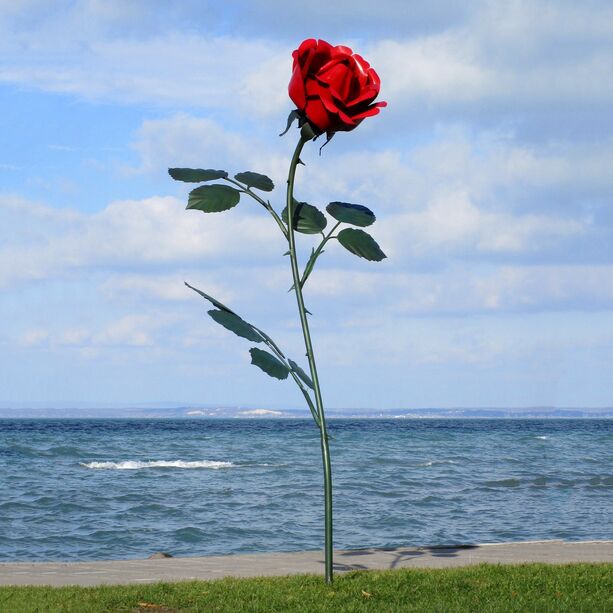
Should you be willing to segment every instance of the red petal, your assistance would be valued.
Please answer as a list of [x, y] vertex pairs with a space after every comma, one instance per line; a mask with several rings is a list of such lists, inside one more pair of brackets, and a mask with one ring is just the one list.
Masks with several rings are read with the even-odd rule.
[[328, 131], [333, 124], [330, 116], [324, 107], [320, 99], [315, 99], [313, 100], [307, 100], [305, 113], [310, 122], [314, 124], [321, 132]]
[[359, 121], [367, 117], [373, 116], [379, 113], [379, 107], [386, 106], [386, 102], [382, 103], [378, 103], [368, 108], [364, 111], [358, 114], [353, 117], [354, 121]]
[[293, 101], [300, 110], [304, 110], [306, 103], [306, 95], [305, 86], [301, 70], [299, 65], [296, 65], [293, 71], [288, 87], [289, 98]]
[[326, 41], [322, 39], [318, 39], [317, 44], [318, 49], [319, 51], [324, 52], [331, 54], [334, 48], [331, 44]]
[[309, 100], [312, 98], [318, 98], [321, 102], [325, 109], [330, 115], [332, 117], [336, 116], [334, 123], [352, 126], [355, 124], [354, 120], [344, 111], [344, 104], [340, 104], [331, 97], [331, 89], [324, 86], [315, 80], [307, 84], [307, 88]]
[[317, 41], [314, 39], [307, 39], [302, 42], [298, 48], [294, 51], [292, 55], [294, 59], [294, 64], [299, 63], [302, 67], [307, 59], [315, 52], [317, 45]]
[[299, 65], [303, 78], [306, 78], [312, 60], [316, 52], [317, 42], [315, 39], [308, 39], [302, 42], [300, 46], [293, 54], [294, 59], [293, 70]]
[[337, 105], [332, 102], [330, 92], [328, 87], [321, 84], [316, 80], [310, 79], [306, 85], [306, 93], [309, 101], [315, 99], [320, 99], [327, 110], [334, 113], [337, 109]]
[[362, 57], [357, 54], [353, 54], [352, 58], [355, 68], [356, 75], [362, 85], [365, 85], [368, 81], [368, 73], [370, 66]]
[[[308, 69], [308, 74], [315, 75], [330, 58], [332, 47], [330, 44], [323, 40], [319, 40], [315, 50], [306, 68]], [[307, 77], [307, 73], [303, 69], [303, 74]]]
[[374, 69], [369, 68], [368, 73], [368, 82], [355, 97], [347, 101], [347, 106], [355, 106], [366, 101], [371, 102], [376, 98], [379, 93], [380, 87], [380, 81], [378, 76]]
[[355, 106], [364, 102], [371, 103], [377, 96], [379, 92], [378, 90], [369, 85], [367, 85], [358, 92], [356, 96], [347, 100], [347, 106]]
[[345, 112], [340, 109], [337, 111], [339, 119], [343, 122], [344, 125], [348, 126], [348, 129], [352, 129], [349, 127], [355, 127], [355, 125], [357, 125], [356, 119], [351, 117], [345, 113]]
[[317, 76], [317, 80], [321, 83], [329, 86], [333, 93], [339, 100], [344, 101], [348, 98], [351, 92], [354, 77], [350, 68], [345, 62], [337, 62], [331, 61], [325, 65], [329, 68], [320, 70]]
[[378, 92], [380, 88], [380, 79], [377, 72], [372, 68], [370, 68], [368, 72], [372, 86], [376, 88]]
[[317, 40], [312, 38], [308, 39], [306, 39], [301, 43], [296, 51], [297, 51], [299, 55], [303, 54], [304, 52], [317, 47]]
[[348, 57], [352, 56], [353, 52], [351, 48], [341, 45], [339, 45], [332, 48], [331, 52], [331, 56], [335, 58], [339, 58]]
[[288, 88], [289, 96], [299, 109], [304, 110], [306, 103], [305, 81], [308, 77], [311, 70], [317, 70], [318, 66], [327, 61], [331, 47], [326, 41], [318, 41], [311, 38], [303, 41], [298, 48], [292, 54], [294, 59], [293, 63], [292, 76]]

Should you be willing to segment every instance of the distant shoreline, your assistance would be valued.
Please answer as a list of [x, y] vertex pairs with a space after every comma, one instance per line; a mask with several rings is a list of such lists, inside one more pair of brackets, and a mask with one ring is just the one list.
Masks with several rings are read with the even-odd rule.
[[[94, 421], [109, 420], [144, 421], [158, 420], [205, 421], [218, 421], [223, 420], [234, 421], [312, 421], [311, 415], [246, 416], [234, 415], [191, 416], [171, 415], [82, 415], [75, 414], [55, 415], [50, 414], [46, 415], [16, 414], [14, 415], [0, 415], [0, 421], [30, 420], [35, 421], [88, 420]], [[594, 413], [585, 415], [463, 415], [417, 415], [397, 416], [375, 415], [329, 415], [328, 419], [334, 421], [439, 421], [445, 420], [470, 421], [486, 420], [507, 421], [544, 421], [608, 420], [613, 418], [613, 414], [609, 413], [601, 414]]]
[[[182, 403], [144, 403], [140, 405], [127, 403], [123, 406], [114, 404], [105, 406], [94, 402], [90, 404], [49, 402], [46, 406], [40, 403], [0, 401], [0, 419], [312, 419], [308, 409], [241, 406]], [[445, 408], [429, 407], [403, 408], [399, 407], [382, 409], [365, 407], [327, 408], [326, 415], [330, 419], [372, 420], [376, 419], [415, 420], [423, 419], [602, 419], [613, 418], [613, 407], [557, 407], [536, 405], [523, 407], [457, 407]]]

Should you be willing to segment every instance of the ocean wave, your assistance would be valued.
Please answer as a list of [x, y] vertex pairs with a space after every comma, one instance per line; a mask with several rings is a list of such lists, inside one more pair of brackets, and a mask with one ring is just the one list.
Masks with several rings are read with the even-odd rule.
[[230, 468], [235, 466], [232, 462], [214, 461], [205, 460], [197, 461], [169, 460], [141, 461], [127, 460], [118, 462], [97, 462], [79, 463], [82, 467], [93, 469], [122, 470], [134, 470], [150, 468], [169, 468], [192, 469], [197, 469], [201, 468], [212, 469]]
[[546, 436], [536, 436], [533, 438], [537, 439], [542, 440], [548, 440], [548, 437]]
[[483, 485], [489, 488], [504, 487], [519, 487], [521, 484], [521, 480], [514, 478], [505, 479], [485, 481]]

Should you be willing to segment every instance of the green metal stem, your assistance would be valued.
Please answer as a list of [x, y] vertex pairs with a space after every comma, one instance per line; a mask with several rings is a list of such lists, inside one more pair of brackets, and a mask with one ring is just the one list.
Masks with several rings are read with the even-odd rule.
[[319, 425], [324, 478], [325, 545], [325, 577], [326, 583], [331, 584], [333, 579], [333, 526], [332, 503], [332, 484], [330, 454], [323, 403], [309, 328], [300, 279], [300, 275], [297, 258], [293, 222], [293, 193], [296, 169], [299, 162], [300, 154], [306, 142], [311, 139], [306, 137], [302, 135], [294, 152], [289, 169], [287, 187], [288, 237], [293, 281], [304, 339], [314, 390], [316, 405], [319, 418]]

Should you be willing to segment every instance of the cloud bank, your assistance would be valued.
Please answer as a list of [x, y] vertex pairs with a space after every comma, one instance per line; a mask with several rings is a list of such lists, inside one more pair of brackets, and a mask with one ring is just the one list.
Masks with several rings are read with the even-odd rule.
[[[229, 379], [237, 402], [299, 402], [291, 393], [270, 389], [251, 371], [241, 346], [201, 317], [203, 310], [181, 283], [189, 279], [254, 317], [301, 355], [281, 238], [262, 209], [246, 200], [228, 214], [208, 215], [183, 210], [189, 186], [168, 180], [168, 166], [220, 167], [231, 171], [256, 170], [270, 175], [278, 187], [270, 197], [279, 210], [292, 137], [277, 138], [291, 105], [285, 94], [293, 50], [307, 29], [333, 41], [355, 45], [379, 71], [388, 108], [353, 133], [337, 135], [319, 157], [316, 146], [305, 154], [298, 183], [299, 197], [323, 208], [332, 199], [372, 206], [379, 220], [371, 230], [390, 258], [378, 266], [355, 259], [335, 244], [326, 252], [308, 288], [323, 363], [329, 370], [332, 404], [359, 404], [364, 398], [352, 382], [367, 375], [366, 354], [381, 381], [369, 401], [387, 406], [534, 403], [610, 403], [611, 324], [613, 317], [613, 173], [613, 115], [613, 9], [605, 2], [480, 2], [465, 6], [447, 2], [414, 5], [388, 0], [374, 13], [367, 2], [304, 5], [299, 32], [293, 7], [279, 2], [200, 3], [87, 1], [48, 3], [31, 0], [0, 6], [0, 82], [5, 91], [29, 102], [11, 112], [5, 131], [16, 152], [23, 134], [40, 119], [41, 140], [52, 125], [67, 133], [79, 122], [113, 134], [100, 146], [79, 147], [56, 139], [40, 143], [41, 152], [19, 151], [20, 159], [1, 158], [0, 173], [7, 179], [0, 195], [0, 290], [5, 298], [0, 314], [8, 324], [0, 332], [9, 397], [22, 398], [31, 389], [23, 373], [32, 368], [42, 382], [39, 397], [138, 399], [203, 395], [226, 402]], [[101, 375], [98, 383], [90, 376], [93, 364]], [[112, 184], [114, 197], [103, 196]]]

